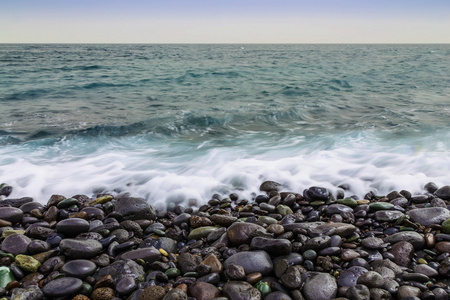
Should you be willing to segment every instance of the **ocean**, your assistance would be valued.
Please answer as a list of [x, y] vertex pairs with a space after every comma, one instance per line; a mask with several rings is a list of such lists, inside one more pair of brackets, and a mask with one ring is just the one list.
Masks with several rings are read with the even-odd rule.
[[249, 199], [260, 193], [259, 186], [265, 179], [283, 183], [283, 190], [301, 192], [311, 186], [323, 186], [335, 193], [340, 186], [345, 188], [345, 195], [361, 198], [369, 191], [382, 195], [394, 190], [420, 193], [429, 181], [440, 186], [450, 184], [450, 45], [303, 45], [201, 44], [197, 45], [63, 44], [0, 44], [0, 180], [14, 188], [10, 198], [31, 197], [44, 204], [53, 193], [70, 197], [77, 194], [127, 193], [143, 198], [163, 210], [169, 202], [205, 204], [215, 193], [225, 197], [232, 192]]

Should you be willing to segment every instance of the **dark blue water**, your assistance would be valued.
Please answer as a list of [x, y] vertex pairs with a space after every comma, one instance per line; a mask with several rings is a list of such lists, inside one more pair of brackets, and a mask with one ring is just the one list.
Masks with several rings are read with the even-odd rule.
[[249, 199], [263, 180], [274, 180], [284, 184], [287, 190], [301, 191], [312, 185], [320, 185], [335, 190], [338, 185], [346, 183], [351, 187], [347, 194], [362, 196], [369, 191], [380, 193], [403, 189], [418, 193], [428, 181], [433, 181], [440, 185], [450, 183], [450, 71], [450, 45], [4, 45], [0, 46], [0, 180], [16, 188], [11, 196], [31, 196], [45, 203], [53, 192], [69, 196], [79, 193], [126, 191], [158, 204], [195, 198], [202, 204], [214, 193], [236, 192]]

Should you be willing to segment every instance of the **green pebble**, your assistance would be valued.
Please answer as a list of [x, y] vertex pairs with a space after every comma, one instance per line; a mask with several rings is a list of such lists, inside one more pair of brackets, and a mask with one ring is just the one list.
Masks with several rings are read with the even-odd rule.
[[66, 198], [57, 204], [57, 208], [62, 209], [71, 207], [73, 205], [78, 205], [79, 203], [77, 199], [73, 198]]
[[450, 232], [450, 218], [446, 220], [442, 223], [441, 227], [442, 225], [442, 232], [449, 234]]
[[352, 207], [356, 207], [358, 204], [356, 200], [349, 198], [347, 199], [341, 199], [336, 202], [339, 204], [341, 204], [346, 205]]
[[401, 227], [399, 231], [414, 231], [414, 228], [406, 226], [402, 226], [404, 227]]
[[432, 256], [436, 256], [436, 253], [429, 249], [424, 249], [421, 251], [423, 251], [428, 254]]
[[187, 272], [182, 276], [187, 277], [192, 277], [197, 278], [201, 275], [197, 272]]
[[307, 250], [303, 253], [303, 257], [307, 260], [311, 260], [311, 261], [315, 259], [317, 256], [317, 255], [316, 251], [312, 250], [313, 249], [309, 249]]
[[194, 239], [197, 240], [202, 238], [206, 238], [208, 235], [219, 227], [215, 226], [205, 226], [197, 228], [196, 228], [191, 231], [188, 236], [188, 240]]
[[290, 215], [288, 214], [293, 214], [293, 213], [292, 209], [288, 206], [280, 204], [276, 208], [277, 213], [281, 214], [283, 216]]
[[314, 202], [310, 202], [310, 205], [314, 207], [317, 207], [325, 204], [325, 201], [312, 201]]
[[0, 252], [0, 258], [7, 257], [9, 257], [13, 262], [15, 259], [15, 258], [13, 254], [11, 253]]
[[175, 268], [171, 268], [167, 270], [166, 269], [165, 273], [169, 278], [173, 278], [181, 275], [181, 271], [179, 269]]
[[339, 263], [341, 261], [340, 257], [336, 256], [331, 256], [332, 260], [335, 262]]
[[352, 242], [358, 240], [360, 237], [360, 235], [356, 234], [346, 239], [346, 242]]
[[21, 269], [32, 273], [37, 272], [39, 267], [40, 267], [41, 263], [37, 260], [31, 256], [19, 254], [19, 255], [16, 256], [15, 261], [16, 263]]
[[418, 261], [419, 264], [428, 264], [428, 263], [425, 259], [421, 258], [419, 258]]
[[101, 229], [103, 230], [99, 231], [99, 235], [100, 234], [104, 237], [110, 236], [108, 235], [111, 233], [110, 230], [106, 229]]
[[83, 282], [81, 290], [77, 293], [79, 294], [83, 294], [81, 295], [89, 296], [91, 295], [93, 291], [93, 287], [88, 283], [87, 282]]
[[158, 235], [159, 236], [165, 236], [165, 232], [161, 230], [157, 229], [155, 229], [154, 231], [153, 229], [153, 233]]
[[5, 266], [1, 266], [0, 269], [0, 286], [1, 288], [5, 288], [9, 282], [11, 282], [15, 280], [14, 276], [12, 272], [9, 268]]
[[259, 281], [259, 282], [255, 284], [255, 288], [259, 290], [261, 293], [262, 298], [263, 298], [272, 292], [270, 286], [266, 283], [262, 281]]
[[279, 222], [274, 218], [266, 216], [260, 216], [257, 221], [268, 225], [272, 224], [276, 224]]
[[393, 208], [394, 206], [393, 204], [385, 202], [377, 202], [369, 204], [369, 208], [372, 210], [376, 211], [381, 210], [389, 210]]

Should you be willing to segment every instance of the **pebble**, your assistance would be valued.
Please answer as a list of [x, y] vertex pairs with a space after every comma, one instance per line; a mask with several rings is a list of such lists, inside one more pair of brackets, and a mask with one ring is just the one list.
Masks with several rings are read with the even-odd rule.
[[[45, 206], [28, 198], [3, 200], [0, 209], [0, 297], [7, 296], [11, 299], [47, 299], [60, 298], [84, 300], [88, 299], [163, 299], [167, 300], [184, 299], [279, 299], [354, 299], [443, 299], [448, 296], [450, 269], [450, 219], [448, 215], [449, 199], [445, 199], [446, 187], [441, 190], [440, 198], [433, 192], [413, 195], [407, 191], [393, 192], [383, 196], [367, 194], [364, 200], [346, 196], [343, 190], [333, 196], [327, 188], [310, 187], [302, 193], [284, 192], [282, 184], [267, 181], [263, 186], [264, 192], [253, 199], [245, 199], [236, 194], [225, 196], [213, 195], [207, 204], [201, 205], [200, 200], [191, 201], [192, 206], [170, 203], [165, 210], [158, 211], [143, 199], [132, 197], [125, 193], [115, 196], [107, 194], [95, 195], [91, 198], [80, 194], [69, 198], [59, 195], [52, 196]], [[65, 292], [64, 296], [52, 296], [59, 289]], [[50, 291], [51, 286], [59, 284], [60, 288]]]

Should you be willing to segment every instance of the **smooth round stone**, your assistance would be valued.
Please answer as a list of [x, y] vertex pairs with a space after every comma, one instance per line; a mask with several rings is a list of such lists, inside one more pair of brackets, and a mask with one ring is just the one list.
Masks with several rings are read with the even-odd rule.
[[278, 236], [284, 233], [285, 231], [283, 226], [279, 224], [270, 224], [267, 228], [267, 232], [276, 234], [274, 235], [277, 236]]
[[385, 210], [389, 210], [393, 208], [394, 206], [393, 204], [386, 202], [377, 202], [369, 204], [369, 208], [374, 211]]
[[450, 212], [447, 208], [437, 207], [430, 207], [428, 208], [423, 208], [413, 209], [407, 212], [413, 222], [417, 222], [424, 226], [429, 226], [435, 224], [440, 224], [444, 221], [450, 218]]
[[394, 222], [403, 216], [404, 216], [404, 213], [399, 211], [393, 210], [378, 210], [380, 211], [376, 211], [375, 214], [374, 219], [379, 222]]
[[435, 195], [440, 198], [444, 200], [450, 200], [450, 186], [448, 185], [447, 185], [440, 188], [435, 191]]
[[425, 245], [425, 240], [424, 236], [416, 232], [412, 231], [405, 231], [403, 232], [399, 232], [392, 235], [384, 238], [384, 241], [393, 244], [395, 244], [402, 241], [407, 241], [413, 245], [416, 250], [422, 249]]
[[197, 228], [196, 228], [191, 231], [188, 236], [188, 240], [193, 240], [191, 239], [198, 240], [204, 238], [205, 238], [212, 232], [219, 228], [220, 227], [214, 226], [205, 226]]
[[248, 244], [251, 240], [253, 236], [253, 234], [257, 231], [266, 232], [266, 231], [263, 227], [256, 224], [244, 222], [238, 222], [240, 223], [235, 223], [230, 226], [227, 230], [227, 235], [230, 242], [235, 245]]
[[141, 220], [139, 219], [155, 220], [156, 216], [156, 212], [155, 208], [148, 203], [142, 198], [128, 197], [118, 198], [114, 204], [115, 213], [121, 215], [124, 220]]
[[306, 299], [307, 300], [325, 300], [335, 298], [338, 289], [335, 278], [327, 273], [311, 272], [307, 272], [301, 275], [302, 282], [305, 282], [303, 286], [303, 293]]
[[264, 181], [260, 186], [260, 191], [264, 191], [269, 192], [274, 190], [277, 191], [283, 187], [283, 185], [279, 183], [272, 181]]
[[371, 249], [379, 249], [383, 248], [384, 241], [382, 239], [375, 237], [369, 237], [362, 240], [361, 239], [361, 244], [365, 247]]
[[410, 297], [420, 297], [421, 291], [419, 288], [411, 286], [405, 285], [399, 287], [397, 294], [398, 299], [402, 299]]
[[73, 295], [82, 289], [83, 283], [79, 278], [69, 277], [61, 277], [63, 278], [58, 278], [51, 281], [44, 286], [42, 290], [44, 294], [48, 297], [58, 298], [65, 296]]
[[338, 286], [341, 287], [348, 287], [357, 285], [357, 281], [360, 276], [368, 271], [366, 268], [357, 266], [353, 266], [349, 268], [348, 269], [341, 272], [338, 281]]
[[290, 215], [288, 214], [293, 214], [293, 213], [292, 209], [288, 206], [286, 205], [280, 204], [276, 206], [276, 209], [277, 213], [282, 215], [283, 216]]
[[265, 251], [271, 255], [277, 256], [282, 255], [286, 255], [292, 252], [292, 245], [290, 241], [286, 239], [273, 239], [261, 237], [254, 237], [251, 241], [250, 247], [253, 249]]
[[239, 265], [233, 264], [229, 264], [226, 269], [226, 273], [227, 277], [231, 280], [241, 280], [245, 279], [245, 271], [243, 267]]
[[333, 215], [334, 214], [340, 214], [346, 212], [352, 213], [353, 211], [354, 210], [350, 207], [346, 205], [342, 204], [331, 204], [333, 205], [329, 205], [325, 210], [325, 213], [329, 216]]
[[230, 215], [215, 214], [211, 216], [210, 220], [214, 223], [218, 225], [227, 227], [234, 223], [237, 219], [237, 218]]
[[355, 259], [360, 257], [361, 255], [361, 254], [351, 249], [344, 249], [341, 253], [341, 259], [344, 261], [351, 261]]
[[61, 269], [61, 272], [66, 274], [67, 276], [74, 277], [82, 279], [84, 279], [88, 276], [92, 275], [95, 272], [97, 268], [96, 264], [89, 260], [81, 259], [76, 259], [78, 260], [73, 260], [66, 263], [64, 265]]
[[430, 281], [430, 279], [427, 275], [418, 273], [403, 273], [402, 276], [402, 280], [405, 281], [415, 281], [423, 283]]
[[450, 218], [446, 220], [442, 223], [441, 227], [442, 225], [442, 232], [449, 234], [450, 234]]
[[103, 249], [102, 245], [99, 241], [90, 239], [86, 240], [67, 239], [63, 239], [59, 244], [60, 250], [63, 254], [70, 258], [77, 259], [87, 259], [92, 258], [100, 254]]
[[430, 277], [434, 277], [439, 275], [439, 272], [435, 269], [425, 264], [420, 264], [414, 267], [414, 272], [426, 275]]
[[438, 252], [443, 253], [450, 253], [450, 241], [442, 241], [435, 244], [435, 248]]
[[317, 252], [311, 249], [307, 249], [309, 250], [306, 250], [303, 254], [304, 259], [309, 260], [314, 260], [317, 256]]
[[259, 300], [261, 299], [261, 294], [259, 290], [255, 288], [250, 284], [246, 282], [240, 281], [230, 281], [225, 284], [222, 289], [223, 293], [230, 299], [234, 299]]
[[306, 190], [305, 189], [304, 195], [305, 195], [307, 199], [320, 201], [321, 200], [325, 201], [329, 198], [330, 194], [328, 190], [326, 188], [322, 187], [313, 186]]
[[287, 271], [281, 277], [281, 283], [282, 283], [284, 287], [286, 287], [291, 290], [300, 288], [302, 283], [301, 280], [301, 275], [300, 271], [296, 267], [292, 266], [287, 269]]
[[228, 265], [233, 264], [242, 266], [244, 269], [246, 274], [254, 273], [258, 272], [263, 275], [267, 275], [271, 273], [273, 269], [273, 264], [271, 259], [267, 252], [257, 250], [259, 251], [245, 251], [239, 252], [226, 259], [224, 263], [224, 268], [226, 269]]
[[43, 208], [43, 205], [41, 203], [37, 202], [29, 202], [24, 204], [19, 207], [23, 212], [24, 214], [28, 214], [32, 211], [31, 210], [38, 208], [39, 209]]
[[21, 254], [20, 254], [15, 257], [15, 261], [16, 265], [20, 267], [21, 269], [32, 273], [37, 271], [39, 268], [41, 264], [39, 261], [34, 258], [34, 257]]
[[90, 226], [89, 222], [83, 219], [79, 218], [70, 218], [68, 219], [64, 219], [57, 223], [56, 228], [57, 232], [62, 234], [68, 237], [73, 237], [77, 236], [77, 235], [88, 231]]
[[[385, 289], [377, 288], [371, 288], [370, 291], [370, 299], [383, 300], [391, 300], [392, 298], [391, 294], [386, 290]], [[407, 299], [402, 299], [405, 300]], [[409, 300], [411, 300], [410, 298]]]
[[21, 209], [13, 207], [0, 207], [0, 219], [8, 221], [12, 223], [13, 224], [15, 224], [21, 221], [23, 217], [23, 212]]
[[60, 209], [68, 208], [74, 205], [78, 205], [79, 203], [79, 201], [77, 199], [73, 198], [67, 198], [59, 202], [56, 206]]
[[268, 225], [272, 224], [276, 224], [279, 222], [274, 218], [266, 216], [262, 216], [258, 217], [258, 223], [263, 223]]
[[378, 273], [374, 271], [367, 271], [369, 272], [365, 272], [359, 276], [357, 280], [357, 284], [362, 284], [370, 288], [382, 288], [384, 285], [385, 281], [383, 277]]
[[345, 198], [347, 199], [341, 199], [336, 202], [339, 204], [341, 204], [346, 205], [351, 207], [355, 207], [359, 204], [358, 203], [356, 200], [349, 198]]
[[[188, 300], [188, 297], [185, 291], [180, 288], [173, 288], [164, 296], [163, 300]], [[220, 300], [220, 298], [215, 298], [216, 300]], [[223, 298], [222, 300], [224, 300]]]
[[28, 246], [28, 251], [31, 255], [44, 252], [50, 250], [51, 248], [50, 244], [45, 241], [39, 240], [32, 240]]
[[31, 239], [24, 235], [20, 234], [14, 234], [5, 238], [1, 244], [1, 250], [7, 252], [11, 253], [15, 255], [22, 254], [27, 254], [29, 245], [32, 241]]

